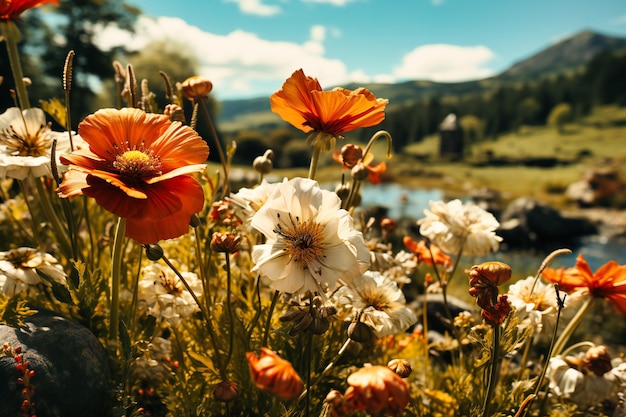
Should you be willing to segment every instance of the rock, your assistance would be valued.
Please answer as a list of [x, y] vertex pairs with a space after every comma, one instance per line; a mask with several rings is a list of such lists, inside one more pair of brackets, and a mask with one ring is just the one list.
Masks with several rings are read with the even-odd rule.
[[[38, 417], [63, 417], [84, 416], [97, 417], [110, 415], [111, 406], [110, 401], [112, 389], [110, 383], [110, 373], [106, 353], [97, 338], [86, 328], [53, 312], [47, 311], [40, 311], [25, 320], [26, 328], [20, 329], [0, 324], [0, 344], [8, 343], [14, 349], [21, 345], [24, 361], [28, 361], [30, 369], [35, 370], [31, 382], [34, 387], [34, 411]], [[15, 367], [16, 363], [12, 356], [0, 357], [0, 417], [13, 417], [21, 415], [20, 408], [23, 399], [21, 394], [22, 386], [17, 383], [19, 373]]]
[[500, 226], [496, 233], [503, 238], [503, 245], [509, 248], [548, 248], [553, 246], [566, 245], [576, 241], [582, 237], [597, 233], [597, 228], [591, 221], [583, 217], [570, 217], [562, 215], [558, 210], [527, 197], [522, 197], [515, 200], [506, 207], [500, 220]]
[[616, 168], [608, 167], [590, 169], [586, 171], [581, 181], [570, 184], [566, 190], [566, 195], [569, 200], [576, 203], [581, 207], [606, 206], [610, 206], [619, 201], [626, 192], [626, 185], [621, 181], [619, 172]]

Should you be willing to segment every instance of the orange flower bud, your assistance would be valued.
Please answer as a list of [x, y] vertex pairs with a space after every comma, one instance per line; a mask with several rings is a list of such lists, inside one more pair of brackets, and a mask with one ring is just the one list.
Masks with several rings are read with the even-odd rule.
[[511, 279], [511, 267], [504, 263], [496, 261], [483, 262], [482, 264], [473, 266], [469, 272], [470, 284], [472, 287], [477, 286], [481, 286], [481, 283], [489, 285], [498, 286]]
[[193, 101], [201, 99], [206, 99], [211, 91], [213, 87], [212, 82], [205, 78], [200, 76], [193, 76], [186, 79], [181, 85], [182, 93], [188, 100]]
[[252, 379], [258, 388], [271, 393], [284, 400], [289, 400], [298, 397], [304, 389], [304, 384], [290, 362], [283, 359], [271, 350], [263, 347], [259, 358], [255, 353], [249, 351], [246, 355], [250, 367]]
[[397, 415], [408, 405], [410, 397], [410, 387], [409, 383], [396, 374], [396, 373], [386, 366], [365, 366], [352, 374], [348, 377], [347, 381], [350, 386], [347, 390], [345, 396], [346, 400], [353, 405], [356, 410], [365, 410], [374, 415], [379, 415], [384, 412], [393, 415]]

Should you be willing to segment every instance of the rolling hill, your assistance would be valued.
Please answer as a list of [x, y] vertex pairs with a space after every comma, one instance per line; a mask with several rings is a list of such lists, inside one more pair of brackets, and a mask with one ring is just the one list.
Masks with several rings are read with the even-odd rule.
[[[491, 90], [498, 86], [537, 80], [554, 75], [570, 73], [582, 69], [598, 53], [606, 51], [626, 51], [626, 38], [616, 37], [589, 31], [582, 31], [577, 34], [562, 40], [541, 50], [529, 57], [522, 59], [498, 75], [481, 80], [452, 83], [444, 83], [421, 80], [417, 80], [391, 84], [372, 83], [368, 84], [351, 84], [343, 86], [351, 89], [362, 86], [374, 91], [378, 97], [388, 98], [393, 106], [435, 95], [440, 97], [449, 96], [457, 96]], [[221, 109], [218, 119], [222, 131], [233, 131], [244, 127], [255, 127], [280, 123], [270, 110], [269, 97], [239, 100], [227, 100], [220, 103]]]

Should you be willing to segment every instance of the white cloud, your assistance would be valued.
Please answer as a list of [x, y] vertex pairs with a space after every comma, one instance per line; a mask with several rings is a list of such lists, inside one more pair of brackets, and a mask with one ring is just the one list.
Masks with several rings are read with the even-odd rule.
[[260, 38], [255, 34], [238, 29], [224, 36], [205, 32], [177, 18], [163, 17], [156, 19], [141, 16], [138, 20], [133, 34], [112, 27], [101, 30], [95, 42], [105, 50], [118, 45], [123, 45], [130, 50], [138, 50], [152, 41], [175, 39], [177, 43], [187, 45], [191, 54], [200, 60], [200, 74], [212, 80], [215, 92], [219, 99], [258, 96], [268, 94], [278, 90], [287, 77], [298, 68], [302, 68], [306, 74], [316, 77], [324, 88], [347, 83], [351, 79], [346, 66], [341, 60], [324, 57], [325, 49], [323, 43], [327, 35], [327, 30], [322, 26], [315, 26], [311, 28], [309, 40], [301, 44], [287, 41], [271, 41]]
[[432, 44], [418, 47], [404, 56], [401, 65], [393, 69], [393, 76], [397, 79], [425, 79], [442, 82], [453, 82], [484, 78], [493, 74], [493, 70], [484, 67], [485, 64], [493, 59], [495, 55], [490, 49], [484, 46], [475, 46], [467, 47], [444, 44]]
[[301, 0], [306, 3], [328, 4], [335, 6], [344, 6], [354, 1], [355, 0]]
[[283, 10], [279, 6], [275, 5], [268, 5], [263, 3], [263, 0], [227, 0], [226, 1], [238, 4], [239, 8], [242, 13], [260, 16], [272, 16], [278, 14]]

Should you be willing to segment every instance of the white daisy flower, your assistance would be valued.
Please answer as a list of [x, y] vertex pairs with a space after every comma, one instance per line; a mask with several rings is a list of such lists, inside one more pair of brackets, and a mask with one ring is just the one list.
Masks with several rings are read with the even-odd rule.
[[[53, 139], [57, 140], [56, 148], [57, 166], [61, 169], [67, 168], [58, 161], [59, 154], [71, 152], [69, 132], [53, 132], [47, 123], [44, 111], [38, 108], [32, 108], [21, 111], [18, 107], [13, 107], [6, 110], [0, 117], [0, 178], [11, 178], [22, 180], [28, 177], [51, 177], [51, 150]], [[84, 142], [78, 135], [73, 135], [72, 139], [75, 146]]]
[[35, 249], [26, 247], [21, 247], [4, 252], [0, 252], [0, 285], [4, 294], [10, 297], [24, 290], [37, 290], [40, 285], [49, 286], [53, 285], [48, 280], [43, 278], [40, 274], [44, 275], [52, 281], [61, 285], [66, 285], [67, 276], [56, 258], [47, 253], [40, 252]]
[[244, 224], [248, 225], [254, 215], [266, 202], [278, 184], [274, 183], [269, 183], [264, 179], [259, 185], [254, 188], [242, 188], [235, 194], [231, 194], [228, 200], [232, 202], [237, 216]]
[[497, 251], [502, 238], [495, 234], [495, 230], [499, 227], [499, 223], [492, 214], [472, 203], [463, 204], [460, 200], [456, 199], [447, 203], [440, 201], [430, 201], [430, 210], [424, 210], [426, 217], [418, 221], [420, 228], [420, 234], [428, 238], [444, 251], [450, 254], [458, 254], [463, 247], [463, 254], [470, 256], [488, 255], [492, 251]]
[[412, 310], [406, 307], [406, 298], [395, 282], [378, 272], [367, 271], [361, 277], [354, 280], [351, 284], [344, 286], [337, 290], [333, 297], [337, 304], [351, 311], [348, 320], [353, 320], [356, 315], [360, 313], [360, 321], [372, 328], [377, 337], [381, 337], [396, 334], [405, 330], [418, 321]]
[[271, 288], [287, 293], [312, 292], [324, 293], [327, 288], [332, 288], [340, 280], [348, 281], [364, 272], [369, 262], [369, 252], [366, 247], [361, 232], [354, 228], [353, 220], [347, 211], [340, 208], [341, 201], [335, 193], [321, 189], [316, 181], [302, 178], [296, 178], [289, 181], [278, 184], [272, 194], [251, 220], [251, 226], [261, 232], [267, 239], [266, 244], [256, 245], [253, 249], [252, 258], [255, 265], [252, 271], [260, 273], [268, 281]]
[[[200, 309], [191, 294], [187, 290], [184, 285], [178, 277], [170, 268], [157, 264], [151, 264], [142, 269], [142, 276], [138, 285], [138, 299], [147, 305], [148, 310], [148, 314], [157, 317], [173, 320], [187, 317]], [[189, 272], [181, 272], [182, 276], [192, 289], [198, 298], [202, 292], [202, 285], [196, 274]]]

